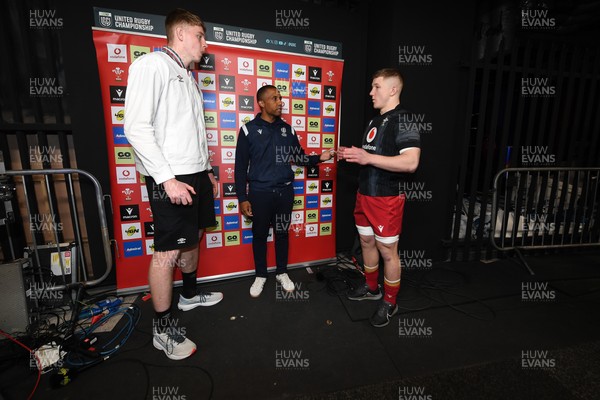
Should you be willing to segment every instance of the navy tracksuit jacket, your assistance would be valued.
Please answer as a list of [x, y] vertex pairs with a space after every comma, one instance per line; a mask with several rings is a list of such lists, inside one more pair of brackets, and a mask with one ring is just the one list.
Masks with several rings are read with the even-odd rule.
[[277, 274], [287, 272], [288, 246], [288, 234], [294, 195], [293, 190], [294, 172], [291, 165], [305, 166], [318, 164], [320, 155], [306, 156], [292, 127], [280, 118], [271, 123], [262, 119], [259, 114], [240, 129], [236, 150], [235, 165], [235, 179], [236, 193], [240, 203], [250, 201], [253, 214], [253, 251], [256, 276], [267, 277], [266, 252], [266, 243], [270, 225], [274, 225]]

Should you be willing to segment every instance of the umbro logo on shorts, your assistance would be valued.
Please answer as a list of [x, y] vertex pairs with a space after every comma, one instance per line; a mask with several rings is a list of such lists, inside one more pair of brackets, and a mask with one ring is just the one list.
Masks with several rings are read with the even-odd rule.
[[178, 240], [177, 238], [177, 243], [180, 244], [185, 244], [186, 242], [186, 238], [179, 238]]

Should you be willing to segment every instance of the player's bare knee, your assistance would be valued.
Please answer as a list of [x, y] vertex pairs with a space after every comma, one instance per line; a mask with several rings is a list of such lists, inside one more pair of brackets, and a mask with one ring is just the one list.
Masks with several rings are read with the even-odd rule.
[[156, 267], [164, 267], [171, 268], [174, 266], [180, 255], [180, 250], [170, 250], [166, 251], [154, 251], [152, 258], [152, 265]]
[[377, 248], [379, 251], [384, 261], [388, 262], [394, 260], [398, 258], [397, 247], [397, 242], [393, 243], [385, 243], [380, 241], [376, 241]]
[[361, 246], [366, 247], [373, 247], [376, 245], [375, 236], [372, 236], [360, 235], [360, 240]]

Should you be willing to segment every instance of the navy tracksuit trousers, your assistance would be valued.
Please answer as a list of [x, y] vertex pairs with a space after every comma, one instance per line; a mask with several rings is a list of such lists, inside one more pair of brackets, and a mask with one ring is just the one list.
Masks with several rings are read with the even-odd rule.
[[275, 239], [276, 273], [278, 274], [287, 272], [289, 241], [289, 230], [294, 197], [293, 186], [294, 185], [290, 184], [270, 191], [255, 191], [251, 188], [248, 194], [248, 199], [251, 204], [253, 214], [252, 221], [253, 242], [252, 242], [255, 267], [257, 277], [267, 277], [267, 240], [270, 226], [273, 226]]

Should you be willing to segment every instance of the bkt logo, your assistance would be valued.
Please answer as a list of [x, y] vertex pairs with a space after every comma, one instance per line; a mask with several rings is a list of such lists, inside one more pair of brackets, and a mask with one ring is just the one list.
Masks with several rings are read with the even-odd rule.
[[298, 68], [294, 70], [294, 76], [297, 78], [303, 78], [305, 75], [304, 69], [300, 68]]
[[234, 202], [228, 202], [226, 206], [226, 208], [228, 211], [232, 211], [237, 209], [237, 204]]

